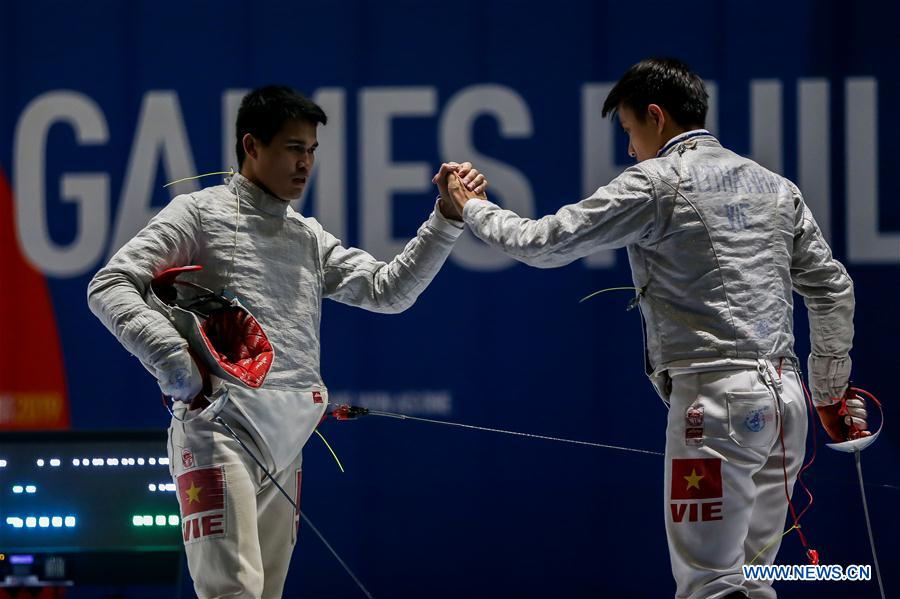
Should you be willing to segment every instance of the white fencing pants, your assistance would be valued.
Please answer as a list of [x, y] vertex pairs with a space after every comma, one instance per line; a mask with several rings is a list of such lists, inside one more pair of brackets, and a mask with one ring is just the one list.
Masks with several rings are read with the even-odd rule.
[[[199, 599], [224, 597], [245, 599], [277, 598], [281, 596], [297, 534], [299, 515], [254, 461], [225, 430], [222, 425], [197, 418], [185, 424], [174, 420], [169, 429], [168, 450], [171, 470], [176, 486], [182, 519], [182, 531], [189, 568]], [[228, 422], [242, 441], [267, 467], [278, 482], [299, 506], [302, 456], [299, 452], [292, 464], [281, 471], [273, 472], [246, 431], [237, 424]]]
[[766, 385], [763, 369], [696, 372], [673, 376], [668, 419], [665, 464], [665, 521], [672, 568], [679, 599], [721, 598], [737, 591], [755, 599], [776, 597], [770, 583], [744, 581], [742, 564], [772, 564], [780, 546], [788, 506], [786, 492], [790, 494], [804, 458], [808, 422], [806, 405], [797, 372], [785, 369], [774, 385]]

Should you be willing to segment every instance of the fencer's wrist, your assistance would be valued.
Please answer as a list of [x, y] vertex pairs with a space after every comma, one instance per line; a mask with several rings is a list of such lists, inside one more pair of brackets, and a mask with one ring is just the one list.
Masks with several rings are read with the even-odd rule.
[[165, 377], [166, 373], [182, 369], [190, 369], [190, 365], [194, 362], [186, 345], [177, 347], [161, 358], [157, 360], [155, 366], [156, 378], [160, 380]]
[[455, 209], [451, 203], [442, 196], [438, 196], [436, 203], [436, 211], [445, 219], [454, 223], [462, 223], [461, 215]]
[[818, 406], [827, 406], [839, 401], [846, 393], [848, 386], [852, 362], [849, 356], [826, 356], [810, 354], [808, 362], [809, 382], [814, 404]]
[[483, 200], [476, 198], [471, 198], [465, 205], [462, 211], [463, 221], [468, 223], [472, 219], [474, 219], [474, 212], [478, 210], [481, 207], [487, 205], [488, 200]]
[[427, 223], [427, 225], [456, 239], [462, 232], [465, 224], [460, 220], [450, 219], [443, 215], [440, 206], [440, 198], [436, 198], [434, 209]]
[[189, 402], [202, 390], [203, 384], [202, 376], [190, 353], [185, 349], [179, 349], [166, 356], [160, 363], [157, 373], [157, 380], [161, 390], [166, 396], [171, 397], [175, 400]]

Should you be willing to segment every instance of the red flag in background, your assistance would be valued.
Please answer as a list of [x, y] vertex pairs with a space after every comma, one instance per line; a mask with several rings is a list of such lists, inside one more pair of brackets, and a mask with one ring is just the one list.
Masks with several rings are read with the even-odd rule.
[[52, 304], [44, 275], [27, 262], [20, 250], [15, 228], [13, 196], [4, 173], [0, 168], [0, 314], [2, 335], [0, 339], [0, 430], [29, 429], [60, 429], [69, 427], [70, 419], [62, 351]]

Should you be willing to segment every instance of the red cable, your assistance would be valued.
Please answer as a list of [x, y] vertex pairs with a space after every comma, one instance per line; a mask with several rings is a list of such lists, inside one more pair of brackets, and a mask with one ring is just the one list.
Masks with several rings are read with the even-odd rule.
[[808, 408], [809, 429], [812, 430], [813, 448], [812, 456], [806, 464], [802, 467], [798, 473], [797, 480], [809, 497], [809, 504], [801, 511], [799, 519], [812, 507], [814, 501], [813, 495], [801, 477], [813, 464], [817, 456], [817, 444], [816, 425], [814, 417], [815, 409], [811, 396], [801, 376], [797, 375], [800, 382]]
[[[805, 549], [808, 549], [808, 543], [799, 525], [799, 518], [792, 503], [788, 487], [788, 477], [786, 467], [786, 452], [784, 440], [784, 430], [783, 421], [783, 416], [779, 429], [780, 442], [782, 451], [782, 462], [784, 477], [784, 488], [786, 497], [791, 515], [802, 544]], [[799, 481], [799, 472], [798, 479]]]
[[[793, 505], [788, 488], [788, 478], [786, 466], [786, 450], [784, 440], [784, 418], [782, 417], [779, 428], [780, 441], [782, 452], [782, 464], [784, 476], [784, 490], [790, 513], [802, 545], [807, 551], [807, 555], [813, 563], [818, 563], [818, 552], [810, 549], [807, 540], [800, 527], [799, 521], [812, 506], [814, 502], [814, 496], [801, 477], [813, 464], [817, 455], [817, 443], [812, 415], [813, 407], [810, 395], [801, 377], [798, 372], [798, 377], [804, 394], [804, 398], [808, 402], [809, 410], [808, 418], [813, 426], [813, 453], [810, 459], [799, 471], [796, 479], [806, 493], [809, 499], [809, 503], [798, 515]], [[778, 371], [779, 378], [781, 378], [783, 359], [779, 362]]]

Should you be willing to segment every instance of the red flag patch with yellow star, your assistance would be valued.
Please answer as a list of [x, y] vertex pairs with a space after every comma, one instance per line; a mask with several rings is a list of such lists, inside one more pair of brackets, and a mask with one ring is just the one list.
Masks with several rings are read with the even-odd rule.
[[671, 500], [722, 498], [721, 458], [704, 458], [702, 459], [673, 459], [671, 475]]
[[201, 468], [188, 471], [177, 477], [177, 485], [182, 516], [184, 518], [199, 513], [224, 509], [224, 476], [223, 467], [217, 467]]

